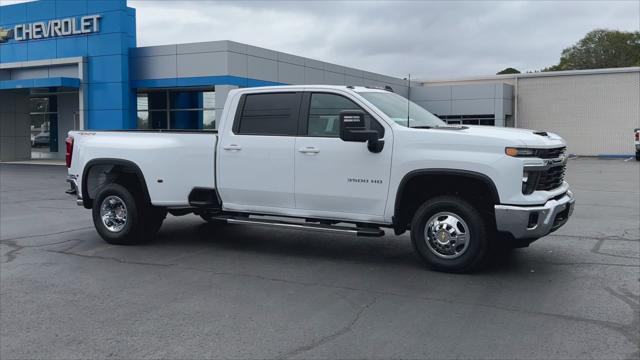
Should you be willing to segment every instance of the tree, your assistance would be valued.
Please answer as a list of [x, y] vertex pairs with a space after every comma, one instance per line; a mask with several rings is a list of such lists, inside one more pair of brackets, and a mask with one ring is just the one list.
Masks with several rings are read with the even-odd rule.
[[507, 74], [519, 74], [522, 73], [518, 70], [514, 68], [510, 67], [508, 67], [497, 73], [496, 75]]
[[629, 32], [601, 29], [596, 29], [585, 35], [585, 37], [572, 46], [565, 49], [562, 52], [559, 64], [543, 69], [545, 71], [578, 70], [585, 69], [614, 68], [619, 67], [640, 66], [640, 31], [633, 32]]

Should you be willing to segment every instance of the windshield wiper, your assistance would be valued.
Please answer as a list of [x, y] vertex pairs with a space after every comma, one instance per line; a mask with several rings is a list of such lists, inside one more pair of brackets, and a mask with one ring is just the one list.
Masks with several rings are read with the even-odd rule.
[[432, 126], [423, 125], [421, 126], [414, 126], [410, 128], [426, 129], [430, 129], [434, 127]]

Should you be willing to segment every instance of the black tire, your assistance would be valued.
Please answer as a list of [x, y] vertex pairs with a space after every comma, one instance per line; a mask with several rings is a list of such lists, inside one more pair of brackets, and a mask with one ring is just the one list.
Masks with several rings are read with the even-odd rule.
[[[107, 243], [121, 245], [131, 245], [143, 243], [151, 239], [157, 232], [161, 225], [165, 215], [163, 209], [159, 208], [154, 208], [144, 203], [144, 201], [133, 196], [129, 190], [121, 185], [113, 183], [104, 186], [99, 190], [93, 202], [92, 212], [94, 225], [99, 234]], [[109, 223], [114, 227], [111, 229], [102, 221], [101, 210], [103, 203], [108, 198], [118, 204], [123, 204], [126, 211], [126, 220], [122, 220], [119, 224]]]
[[636, 161], [640, 161], [640, 151], [637, 151], [635, 155], [635, 157]]
[[[411, 238], [415, 250], [430, 268], [439, 271], [457, 273], [468, 273], [480, 269], [486, 262], [488, 256], [490, 243], [489, 238], [490, 233], [487, 222], [476, 208], [466, 201], [460, 198], [452, 196], [441, 196], [427, 201], [417, 210], [411, 224]], [[454, 226], [449, 230], [443, 229], [434, 234], [442, 237], [444, 244], [433, 238], [429, 243], [425, 231], [429, 221], [444, 224], [452, 221], [457, 224], [457, 230]], [[456, 245], [454, 240], [448, 236], [450, 232], [460, 235], [467, 235], [466, 246]], [[436, 218], [437, 213], [442, 215]], [[451, 254], [446, 252], [457, 252]]]

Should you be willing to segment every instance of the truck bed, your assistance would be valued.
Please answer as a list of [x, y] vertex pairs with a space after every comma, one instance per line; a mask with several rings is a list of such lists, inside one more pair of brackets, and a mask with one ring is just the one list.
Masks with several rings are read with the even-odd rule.
[[[69, 135], [74, 138], [75, 148], [70, 173], [83, 180], [83, 171], [92, 166], [100, 166], [101, 160], [114, 159], [124, 159], [136, 165], [143, 175], [153, 204], [158, 206], [177, 207], [188, 205], [188, 196], [193, 187], [215, 188], [215, 150], [217, 142], [217, 133], [213, 131], [148, 130], [98, 131], [72, 131]], [[89, 179], [89, 185], [98, 179]]]

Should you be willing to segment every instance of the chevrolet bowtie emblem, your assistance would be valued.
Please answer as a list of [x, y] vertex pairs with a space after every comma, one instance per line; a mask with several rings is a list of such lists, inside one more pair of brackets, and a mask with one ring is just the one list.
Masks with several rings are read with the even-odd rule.
[[11, 29], [0, 28], [0, 43], [5, 42], [6, 42], [10, 39], [13, 38], [13, 30]]

